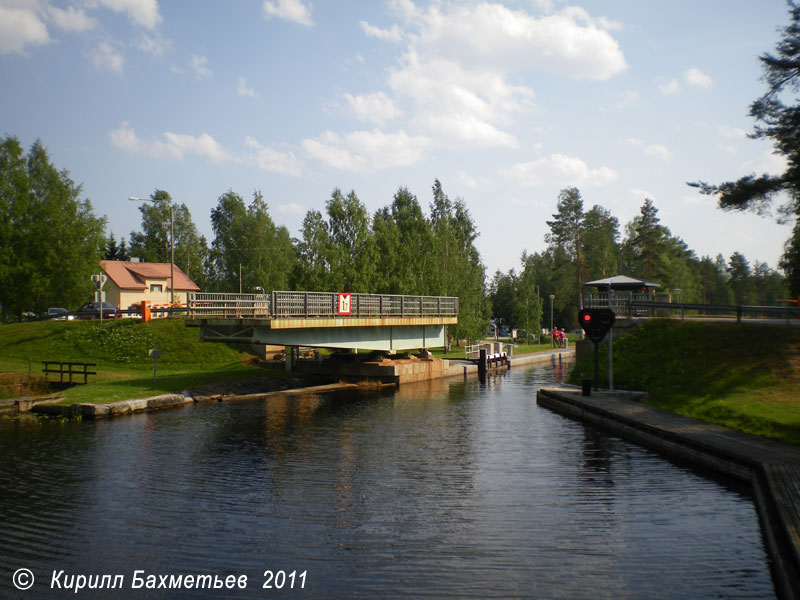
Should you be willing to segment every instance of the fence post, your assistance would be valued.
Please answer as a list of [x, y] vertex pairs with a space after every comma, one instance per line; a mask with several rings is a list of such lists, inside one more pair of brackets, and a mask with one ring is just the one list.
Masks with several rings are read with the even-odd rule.
[[737, 305], [736, 309], [737, 315], [737, 323], [741, 324], [742, 320], [742, 307], [741, 305]]

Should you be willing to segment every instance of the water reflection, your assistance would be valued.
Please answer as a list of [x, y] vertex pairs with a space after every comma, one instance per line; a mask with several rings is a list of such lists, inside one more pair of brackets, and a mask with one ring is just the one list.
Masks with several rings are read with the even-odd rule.
[[[311, 395], [209, 405], [95, 422], [0, 421], [0, 475], [5, 483], [0, 502], [0, 597], [10, 590], [7, 581], [14, 569], [25, 566], [42, 578], [52, 569], [91, 573], [172, 572], [246, 573], [256, 582], [265, 568], [308, 569], [305, 597], [618, 598], [770, 597], [773, 592], [752, 503], [739, 493], [658, 458], [647, 451], [537, 407], [535, 388], [564, 375], [565, 366], [552, 369], [517, 369], [492, 374], [482, 383], [473, 378], [427, 382], [372, 394]], [[218, 594], [198, 592], [197, 597], [223, 597]], [[255, 583], [248, 595], [258, 596]]]

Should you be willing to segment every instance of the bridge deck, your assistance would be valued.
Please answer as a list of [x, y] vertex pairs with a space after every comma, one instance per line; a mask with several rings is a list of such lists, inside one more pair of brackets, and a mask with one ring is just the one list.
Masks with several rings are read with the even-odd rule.
[[392, 351], [445, 346], [445, 326], [457, 324], [458, 297], [379, 295], [321, 292], [278, 292], [264, 294], [224, 294], [194, 293], [189, 296], [187, 325], [200, 327], [200, 338], [206, 341], [228, 342]]

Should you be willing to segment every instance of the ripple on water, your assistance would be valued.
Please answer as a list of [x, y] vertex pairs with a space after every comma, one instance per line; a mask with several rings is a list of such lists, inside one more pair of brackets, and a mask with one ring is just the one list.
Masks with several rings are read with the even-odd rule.
[[341, 394], [210, 405], [95, 422], [44, 424], [32, 429], [0, 421], [0, 475], [5, 486], [0, 502], [2, 574], [23, 566], [44, 577], [52, 568], [81, 573], [227, 573], [248, 574], [252, 596], [265, 569], [308, 570], [305, 597], [600, 598], [761, 598], [774, 596], [753, 503], [739, 492], [662, 459], [641, 448], [537, 407], [535, 388], [553, 380], [553, 370], [519, 369], [486, 381], [441, 381], [374, 396]]

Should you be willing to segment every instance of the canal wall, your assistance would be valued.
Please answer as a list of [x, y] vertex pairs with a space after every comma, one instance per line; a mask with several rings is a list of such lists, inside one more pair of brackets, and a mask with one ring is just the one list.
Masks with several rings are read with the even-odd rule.
[[[431, 356], [410, 356], [403, 358], [392, 358], [384, 357], [372, 360], [362, 360], [356, 354], [333, 359], [298, 361], [293, 371], [303, 374], [354, 382], [378, 382], [399, 385], [437, 379], [478, 374], [477, 362], [464, 359], [443, 359]], [[555, 365], [574, 359], [575, 348], [560, 348], [550, 351], [509, 357], [510, 367], [525, 365]]]
[[592, 392], [592, 396], [581, 396], [581, 390], [561, 387], [538, 389], [537, 404], [569, 417], [586, 422], [672, 458], [688, 462], [746, 483], [752, 488], [766, 546], [772, 562], [773, 578], [779, 597], [789, 600], [800, 600], [800, 448], [787, 444], [747, 434], [648, 406], [632, 400], [629, 394], [618, 392]]

